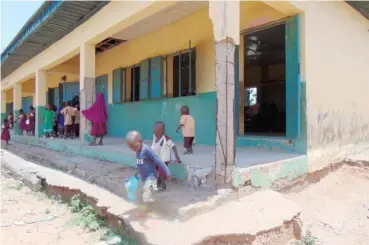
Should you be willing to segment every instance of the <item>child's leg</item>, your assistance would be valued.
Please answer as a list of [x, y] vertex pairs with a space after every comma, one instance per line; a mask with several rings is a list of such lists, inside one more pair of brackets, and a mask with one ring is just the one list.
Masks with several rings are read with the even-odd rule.
[[143, 182], [142, 191], [142, 200], [145, 204], [154, 202], [154, 199], [152, 193], [153, 191], [157, 191], [157, 180], [155, 179], [148, 179]]
[[192, 148], [194, 140], [194, 137], [192, 137], [190, 138], [189, 147], [189, 152], [192, 153], [193, 153], [193, 148]]

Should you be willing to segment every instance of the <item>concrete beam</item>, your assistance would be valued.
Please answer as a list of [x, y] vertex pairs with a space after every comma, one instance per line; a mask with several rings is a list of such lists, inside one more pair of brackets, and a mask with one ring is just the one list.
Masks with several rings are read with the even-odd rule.
[[235, 103], [235, 46], [240, 43], [240, 1], [224, 1], [209, 1], [209, 16], [213, 24], [213, 30], [215, 42], [216, 66], [216, 82], [217, 100], [216, 145], [216, 178], [223, 183], [230, 183], [232, 180], [232, 176], [235, 160], [235, 119], [234, 115]]
[[[81, 45], [80, 50], [80, 105], [81, 111], [87, 109], [92, 105], [95, 100], [95, 46], [90, 44], [84, 43], [86, 44]], [[90, 123], [88, 123], [86, 119], [82, 115], [80, 123], [80, 138], [81, 144], [84, 144], [87, 137], [89, 137], [90, 127]]]
[[43, 134], [43, 127], [42, 114], [45, 108], [47, 101], [46, 94], [47, 78], [47, 74], [45, 71], [41, 70], [37, 70], [36, 72], [35, 87], [35, 99], [36, 117], [35, 134], [38, 138], [42, 136]]

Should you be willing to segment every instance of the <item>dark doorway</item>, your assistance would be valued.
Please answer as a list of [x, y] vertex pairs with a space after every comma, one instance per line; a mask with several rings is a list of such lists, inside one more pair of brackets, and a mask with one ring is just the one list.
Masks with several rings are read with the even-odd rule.
[[[191, 59], [189, 52], [183, 53], [179, 56], [178, 54], [173, 57], [173, 97], [187, 96], [196, 94], [196, 53], [193, 49], [191, 52]], [[181, 58], [179, 61], [179, 57]], [[191, 78], [190, 76], [191, 73]]]
[[131, 68], [131, 101], [139, 101], [140, 82], [140, 66], [135, 66]]
[[244, 48], [245, 52], [244, 73], [244, 99], [243, 105], [244, 109], [244, 126], [246, 135], [286, 136], [286, 53], [285, 36], [285, 24], [283, 23], [266, 29], [260, 30], [244, 35]]

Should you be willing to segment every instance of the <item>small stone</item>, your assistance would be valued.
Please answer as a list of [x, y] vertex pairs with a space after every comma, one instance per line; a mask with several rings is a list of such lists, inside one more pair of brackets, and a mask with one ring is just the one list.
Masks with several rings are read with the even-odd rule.
[[44, 212], [46, 213], [44, 214], [49, 214], [50, 212], [48, 208], [46, 208]]

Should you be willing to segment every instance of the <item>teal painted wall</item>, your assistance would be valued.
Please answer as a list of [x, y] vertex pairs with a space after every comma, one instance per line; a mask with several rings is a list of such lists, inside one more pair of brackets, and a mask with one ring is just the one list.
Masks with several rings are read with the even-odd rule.
[[3, 121], [6, 117], [7, 119], [7, 113], [1, 113], [1, 126], [3, 123]]
[[179, 111], [181, 106], [185, 105], [189, 106], [191, 115], [196, 119], [196, 143], [211, 145], [215, 144], [215, 116], [216, 94], [215, 92], [211, 92], [207, 93], [204, 93], [193, 96], [175, 98], [158, 100], [154, 100], [120, 104], [109, 104], [108, 136], [123, 137], [131, 130], [138, 130], [145, 139], [152, 139], [153, 130], [153, 126], [155, 122], [160, 120], [165, 122], [166, 126], [166, 133], [176, 141], [183, 141], [181, 134], [177, 134], [175, 131], [179, 123], [180, 115]]

